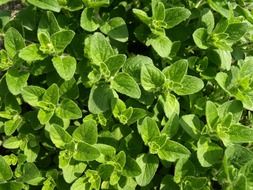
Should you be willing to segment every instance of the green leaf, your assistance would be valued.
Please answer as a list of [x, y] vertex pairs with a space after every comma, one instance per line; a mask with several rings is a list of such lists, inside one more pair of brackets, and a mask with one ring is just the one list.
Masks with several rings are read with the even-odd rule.
[[49, 35], [48, 32], [38, 32], [38, 40], [40, 43], [40, 45], [39, 50], [43, 52], [45, 54], [50, 54], [54, 53], [54, 48]]
[[191, 13], [188, 9], [181, 7], [174, 7], [172, 8], [166, 9], [165, 14], [165, 20], [164, 20], [167, 24], [166, 28], [168, 28], [166, 29], [172, 28], [179, 24], [190, 17]]
[[213, 64], [217, 64], [220, 65], [221, 69], [229, 71], [231, 69], [232, 59], [231, 53], [229, 51], [218, 49], [213, 50], [209, 51], [209, 55], [207, 56], [211, 59], [210, 60]]
[[110, 0], [94, 0], [96, 1], [92, 0], [83, 0], [83, 1], [87, 6], [88, 7], [94, 7], [92, 8], [101, 7], [108, 6], [110, 4]]
[[219, 146], [211, 141], [211, 140], [207, 138], [201, 137], [198, 142], [197, 153], [197, 157], [202, 167], [210, 167], [215, 164], [221, 162], [221, 160], [223, 156], [223, 149]]
[[98, 170], [99, 174], [103, 180], [109, 180], [114, 170], [114, 166], [113, 166], [109, 164], [100, 164]]
[[212, 33], [213, 29], [214, 29], [215, 23], [214, 16], [211, 10], [207, 8], [203, 10], [202, 13], [201, 21], [205, 26], [207, 29], [208, 33]]
[[68, 119], [78, 119], [82, 117], [82, 112], [76, 103], [70, 99], [66, 99], [62, 100], [59, 106], [56, 110], [56, 114], [61, 118]]
[[139, 165], [141, 169], [141, 173], [139, 176], [135, 177], [137, 184], [141, 186], [145, 186], [149, 184], [155, 175], [156, 172], [158, 168], [159, 162], [158, 158], [154, 155], [148, 154], [141, 154], [141, 155], [137, 157], [136, 161], [138, 165]]
[[7, 139], [3, 142], [3, 147], [7, 149], [15, 149], [19, 148], [21, 144], [21, 140], [16, 137], [11, 137]]
[[87, 53], [89, 57], [92, 61], [93, 63], [98, 65], [102, 62], [105, 62], [107, 59], [115, 54], [109, 42], [105, 37], [103, 34], [97, 32], [88, 38], [86, 38], [86, 43], [85, 41]]
[[95, 147], [84, 142], [78, 142], [76, 146], [76, 149], [73, 155], [73, 158], [79, 161], [91, 161], [95, 160], [100, 156], [100, 152]]
[[76, 0], [68, 1], [62, 0], [62, 1], [60, 0], [58, 1], [61, 6], [65, 9], [72, 12], [75, 11], [77, 11], [83, 9], [83, 4], [82, 0]]
[[[252, 160], [250, 161], [246, 164], [240, 169], [240, 174], [241, 172], [242, 176], [246, 177], [246, 185], [248, 188], [253, 186], [253, 181], [252, 176], [253, 178], [252, 174], [253, 175], [252, 173], [253, 169], [253, 164]], [[241, 185], [240, 183], [239, 186]]]
[[38, 103], [41, 99], [42, 101], [42, 98], [46, 90], [45, 89], [38, 86], [35, 86], [32, 85], [24, 87], [21, 93], [24, 100], [26, 102], [32, 106], [36, 107]]
[[193, 114], [188, 114], [190, 115], [185, 115], [181, 117], [180, 122], [180, 123], [183, 128], [192, 138], [197, 139], [200, 137], [201, 133], [201, 131], [202, 127], [201, 122], [197, 116]]
[[234, 124], [229, 127], [229, 128], [222, 126], [218, 126], [217, 131], [217, 132], [219, 136], [222, 140], [225, 145], [228, 145], [232, 143], [248, 143], [253, 141], [253, 129], [239, 124]]
[[13, 63], [8, 56], [6, 50], [2, 49], [1, 51], [0, 49], [0, 71], [4, 71], [10, 68], [13, 64]]
[[142, 10], [138, 9], [133, 9], [133, 13], [144, 23], [147, 25], [149, 25], [152, 21], [153, 20], [149, 17], [148, 17], [147, 13]]
[[168, 137], [166, 134], [162, 134], [162, 135], [154, 137], [153, 139], [152, 137], [152, 140], [148, 142], [149, 150], [151, 154], [157, 154], [158, 152], [164, 145], [165, 144]]
[[54, 114], [54, 109], [46, 110], [40, 109], [38, 113], [37, 117], [41, 124], [45, 125], [46, 124], [47, 124]]
[[95, 12], [94, 10], [96, 9], [88, 8], [86, 7], [83, 11], [81, 15], [80, 24], [80, 25], [83, 29], [87, 31], [92, 32], [98, 29], [99, 25], [96, 20], [95, 16]]
[[214, 128], [216, 126], [219, 119], [219, 116], [218, 111], [215, 104], [213, 102], [209, 101], [206, 102], [206, 107], [205, 111], [207, 123], [209, 127]]
[[126, 163], [123, 170], [123, 175], [124, 175], [128, 177], [132, 177], [139, 176], [142, 172], [141, 168], [140, 167], [136, 161], [137, 160], [135, 160], [129, 156], [127, 156], [126, 159]]
[[143, 118], [146, 116], [147, 116], [147, 111], [143, 109], [139, 108], [133, 108], [133, 111], [131, 117], [128, 119], [127, 124], [130, 125]]
[[23, 172], [22, 181], [23, 181], [28, 184], [36, 186], [44, 179], [41, 175], [41, 174], [39, 170], [34, 163], [25, 163], [23, 167]]
[[121, 93], [133, 98], [140, 98], [141, 94], [141, 93], [140, 89], [138, 85], [132, 77], [126, 73], [125, 73], [121, 72], [123, 73], [118, 73], [113, 79], [111, 83], [111, 87], [120, 93]]
[[67, 165], [63, 167], [62, 168], [64, 180], [68, 183], [71, 183], [76, 179], [81, 176], [81, 175], [84, 171], [85, 170], [87, 165], [84, 163], [76, 161], [73, 159], [71, 159]]
[[4, 190], [8, 189], [15, 190], [22, 190], [23, 188], [23, 184], [19, 182], [8, 182], [6, 183], [1, 183], [0, 186], [0, 190]]
[[236, 144], [227, 147], [224, 154], [224, 158], [228, 164], [231, 164], [238, 168], [240, 168], [248, 162], [252, 160], [253, 158], [253, 152], [247, 148], [243, 146]]
[[32, 45], [27, 46], [20, 50], [19, 54], [18, 55], [20, 58], [28, 62], [29, 63], [31, 62], [44, 60], [47, 56], [40, 51], [39, 49], [39, 45], [35, 44], [30, 44]]
[[170, 162], [174, 162], [179, 159], [185, 157], [189, 157], [191, 153], [186, 147], [179, 143], [168, 139], [167, 140], [166, 142], [160, 150], [158, 150], [158, 155], [160, 159], [165, 160]]
[[49, 10], [56, 12], [60, 12], [61, 8], [57, 0], [28, 0], [29, 3], [42, 9]]
[[95, 160], [100, 163], [105, 163], [110, 160], [111, 160], [115, 157], [116, 153], [116, 149], [112, 146], [105, 144], [95, 144], [94, 146], [97, 148], [100, 153], [100, 156]]
[[105, 61], [105, 63], [110, 72], [110, 75], [113, 76], [118, 72], [125, 62], [126, 60], [126, 56], [122, 54], [118, 54], [118, 55], [113, 56], [109, 58]]
[[0, 181], [6, 181], [11, 179], [13, 175], [12, 171], [10, 167], [2, 156], [0, 156]]
[[223, 16], [227, 18], [230, 16], [230, 10], [229, 12], [227, 1], [213, 0], [207, 0], [208, 3], [211, 8], [219, 13]]
[[17, 95], [21, 93], [23, 88], [26, 86], [27, 86], [27, 81], [29, 77], [30, 74], [29, 73], [25, 71], [21, 71], [15, 68], [9, 69], [6, 75], [6, 82], [9, 90], [13, 95]]
[[116, 99], [114, 105], [113, 103], [112, 112], [114, 117], [116, 118], [120, 117], [120, 116], [122, 113], [123, 112], [127, 109], [125, 104], [122, 100], [118, 99]]
[[148, 65], [142, 65], [141, 70], [141, 84], [146, 91], [159, 91], [160, 89], [163, 85], [165, 81], [165, 77], [164, 75], [159, 69], [152, 65], [146, 64]]
[[59, 56], [55, 57], [52, 59], [53, 65], [60, 77], [64, 79], [65, 80], [70, 80], [74, 75], [76, 68], [76, 61], [74, 57], [70, 56], [66, 56], [62, 55], [63, 56]]
[[121, 169], [119, 170], [123, 169], [124, 165], [125, 167], [126, 161], [126, 155], [124, 151], [120, 151], [114, 158], [113, 161], [118, 164], [120, 164], [115, 166], [120, 167], [117, 169]]
[[197, 46], [198, 47], [201, 49], [208, 49], [208, 45], [207, 40], [208, 36], [207, 29], [203, 28], [198, 28], [200, 29], [195, 30], [193, 34], [193, 39], [195, 43]]
[[48, 103], [50, 103], [54, 105], [57, 105], [59, 100], [59, 89], [57, 85], [57, 83], [56, 85], [55, 83], [51, 85], [45, 92], [42, 98], [42, 100]]
[[226, 117], [226, 114], [227, 116], [230, 112], [233, 116], [233, 122], [238, 124], [241, 119], [243, 111], [243, 105], [241, 101], [235, 100], [230, 100], [232, 101], [228, 101], [224, 103], [220, 106], [219, 105], [218, 111], [219, 117], [222, 118]]
[[[88, 105], [89, 111], [95, 114], [98, 114], [106, 111], [110, 109], [111, 105], [111, 103], [113, 95], [113, 91], [106, 85], [100, 85], [96, 86], [94, 85], [91, 90], [89, 97]], [[100, 95], [103, 94], [103, 96]]]
[[49, 131], [50, 138], [57, 148], [64, 149], [65, 149], [67, 144], [68, 144], [72, 141], [72, 137], [63, 129], [63, 127], [53, 124], [55, 125], [51, 125]]
[[18, 52], [20, 50], [25, 47], [25, 43], [23, 38], [19, 31], [14, 28], [9, 28], [5, 34], [4, 41], [4, 46], [8, 54], [11, 58], [15, 58], [14, 57]]
[[65, 81], [61, 83], [59, 87], [60, 89], [59, 88], [60, 97], [73, 99], [77, 99], [79, 96], [79, 89], [77, 85], [76, 81], [73, 77], [71, 80]]
[[228, 81], [227, 83], [228, 78], [228, 74], [223, 72], [219, 72], [219, 74], [218, 72], [215, 78], [215, 79], [221, 88], [226, 91], [226, 92], [230, 94], [230, 93], [227, 89]]
[[175, 136], [179, 129], [179, 117], [178, 115], [174, 113], [175, 114], [172, 114], [168, 121], [165, 123], [163, 128], [161, 132], [162, 134], [166, 134], [169, 138], [173, 138], [171, 137]]
[[71, 186], [70, 190], [80, 190], [78, 189], [83, 188], [84, 187], [89, 185], [87, 185], [88, 181], [87, 183], [87, 178], [84, 176], [80, 177], [71, 185]]
[[162, 106], [165, 114], [168, 119], [172, 118], [175, 114], [178, 115], [179, 115], [180, 109], [180, 105], [177, 99], [173, 94], [167, 93], [168, 94], [159, 97], [159, 99], [158, 99]]
[[13, 134], [17, 129], [23, 125], [23, 121], [22, 117], [18, 116], [20, 115], [15, 115], [17, 116], [14, 116], [14, 118], [5, 122], [5, 126], [4, 131], [7, 136], [9, 136]]
[[49, 36], [55, 33], [60, 31], [61, 29], [55, 16], [53, 12], [50, 11], [46, 11], [41, 17], [38, 28], [38, 39], [40, 39], [40, 34], [44, 34], [44, 35], [48, 36], [49, 39], [51, 37]]
[[5, 100], [5, 111], [8, 112], [13, 113], [17, 113], [17, 114], [21, 113], [21, 108], [17, 98], [14, 96], [10, 94], [9, 93], [7, 97], [6, 95], [4, 102]]
[[64, 52], [65, 48], [69, 45], [74, 37], [75, 33], [74, 31], [70, 30], [61, 30], [61, 31], [54, 33], [51, 37], [52, 44], [55, 52], [56, 53], [58, 54]]
[[103, 33], [107, 35], [113, 39], [118, 41], [121, 42], [127, 42], [128, 40], [128, 29], [126, 24], [123, 18], [119, 17], [115, 17], [111, 19], [103, 24], [100, 28], [100, 29]]
[[75, 140], [85, 142], [89, 144], [93, 144], [97, 143], [98, 133], [97, 125], [95, 121], [91, 120], [87, 120], [89, 121], [84, 121], [84, 123], [75, 129], [72, 135]]
[[167, 67], [163, 70], [163, 72], [167, 79], [168, 79], [174, 82], [178, 82], [180, 83], [183, 79], [186, 74], [187, 74], [188, 64], [187, 60], [183, 59], [178, 61], [177, 61], [171, 65]]
[[157, 54], [163, 58], [168, 58], [170, 54], [172, 47], [173, 44], [169, 38], [165, 36], [159, 35], [161, 36], [157, 36], [151, 37], [152, 38], [148, 39], [147, 44], [150, 44], [154, 49], [157, 53]]
[[183, 181], [181, 187], [183, 188], [181, 189], [192, 190], [210, 190], [208, 178], [204, 177], [187, 176]]
[[163, 3], [158, 0], [152, 0], [152, 17], [154, 20], [158, 20], [163, 21], [165, 18], [165, 8]]
[[17, 17], [18, 17], [18, 19], [22, 20], [22, 24], [24, 28], [30, 31], [32, 31], [36, 30], [37, 25], [36, 21], [37, 23], [36, 17], [37, 17], [35, 8], [33, 6], [30, 6], [26, 7], [21, 11], [19, 13]]
[[187, 75], [185, 75], [180, 85], [176, 86], [173, 87], [173, 91], [177, 94], [182, 96], [184, 95], [188, 95], [196, 93], [200, 91], [204, 86], [204, 85], [203, 81], [199, 78], [193, 76]]
[[196, 175], [196, 170], [194, 164], [188, 159], [190, 158], [182, 158], [178, 160], [175, 166], [174, 175], [174, 181], [175, 183], [179, 183], [187, 176], [192, 176]]
[[174, 177], [170, 175], [166, 175], [162, 180], [161, 182], [160, 189], [161, 190], [168, 190], [172, 189], [175, 190], [179, 190], [179, 186], [174, 182], [173, 178]]
[[122, 70], [127, 73], [135, 79], [135, 81], [139, 83], [140, 82], [140, 78], [142, 65], [148, 64], [153, 65], [153, 61], [149, 57], [141, 55], [135, 55], [137, 56], [130, 57], [128, 58], [123, 66], [123, 68]]
[[248, 24], [246, 23], [231, 23], [233, 24], [229, 24], [227, 29], [226, 32], [228, 34], [229, 34], [228, 40], [233, 43], [234, 42], [238, 41], [239, 40], [245, 35], [248, 30]]
[[146, 117], [138, 126], [138, 131], [142, 138], [145, 144], [149, 144], [147, 143], [149, 142], [154, 138], [160, 136], [160, 132], [155, 120], [149, 117]]

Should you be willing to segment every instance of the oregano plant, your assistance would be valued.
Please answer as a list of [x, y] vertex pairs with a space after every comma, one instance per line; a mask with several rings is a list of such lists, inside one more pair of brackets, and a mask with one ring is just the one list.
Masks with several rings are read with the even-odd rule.
[[242, 0], [176, 0], [172, 1], [156, 0], [0, 0], [0, 190], [139, 190], [249, 190], [253, 189], [253, 113], [253, 53], [252, 49], [253, 29], [252, 1]]

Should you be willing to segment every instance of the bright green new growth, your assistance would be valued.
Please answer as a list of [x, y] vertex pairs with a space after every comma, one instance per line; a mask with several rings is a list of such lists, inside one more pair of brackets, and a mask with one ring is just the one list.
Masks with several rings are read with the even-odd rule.
[[[26, 190], [30, 189], [55, 190], [133, 190], [138, 189], [149, 190], [249, 190], [253, 189], [253, 128], [253, 53], [252, 48], [253, 30], [252, 2], [241, 0], [183, 0], [166, 1], [162, 0], [27, 0], [20, 1], [0, 0], [0, 170], [0, 190]], [[20, 10], [3, 10], [13, 3], [21, 3]]]

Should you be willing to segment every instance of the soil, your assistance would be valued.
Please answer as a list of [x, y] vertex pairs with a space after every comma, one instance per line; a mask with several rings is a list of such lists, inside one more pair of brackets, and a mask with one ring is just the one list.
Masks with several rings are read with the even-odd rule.
[[[21, 8], [22, 10], [22, 5], [21, 0], [14, 0], [10, 2], [1, 6], [0, 7], [0, 12], [3, 11], [11, 11], [11, 16], [14, 17]], [[0, 49], [4, 48], [3, 47], [3, 39], [1, 33], [0, 35]]]
[[22, 7], [21, 0], [14, 0], [10, 2], [1, 6], [0, 7], [0, 11], [3, 10], [9, 10], [13, 12], [16, 11], [20, 10]]

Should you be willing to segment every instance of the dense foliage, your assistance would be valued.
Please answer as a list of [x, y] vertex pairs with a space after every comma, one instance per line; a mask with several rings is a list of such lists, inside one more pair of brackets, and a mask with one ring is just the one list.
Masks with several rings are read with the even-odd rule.
[[[0, 70], [0, 190], [40, 189], [45, 190], [97, 190], [101, 189], [120, 190], [148, 189], [173, 190], [253, 190], [253, 131], [251, 127], [253, 122], [253, 53], [252, 49], [253, 31], [253, 4], [251, 0], [66, 0], [22, 0], [22, 10], [0, 10]], [[6, 5], [11, 0], [0, 0], [0, 6]]]

